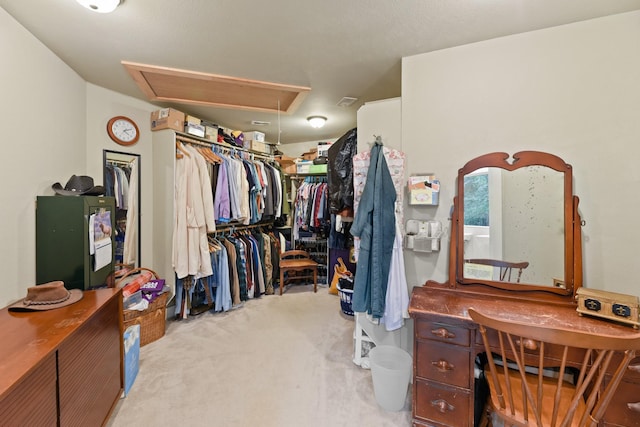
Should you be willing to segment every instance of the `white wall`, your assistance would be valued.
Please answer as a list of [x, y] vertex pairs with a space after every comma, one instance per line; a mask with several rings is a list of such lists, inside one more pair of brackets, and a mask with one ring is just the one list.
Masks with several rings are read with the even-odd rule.
[[[152, 154], [151, 133], [149, 125], [150, 112], [158, 108], [151, 104], [87, 83], [0, 7], [0, 55], [3, 59], [3, 65], [0, 69], [0, 85], [3, 101], [0, 105], [0, 126], [5, 154], [7, 160], [0, 170], [0, 179], [4, 184], [0, 190], [3, 206], [1, 213], [0, 234], [3, 238], [0, 252], [3, 280], [0, 286], [0, 307], [25, 296], [27, 287], [35, 285], [35, 204], [37, 195], [54, 195], [50, 185], [58, 181], [64, 186], [71, 175], [90, 175], [96, 184], [103, 184], [102, 160], [103, 149], [141, 154], [141, 243], [141, 264], [153, 268], [151, 224], [153, 220], [152, 199], [153, 181], [151, 163]], [[115, 115], [126, 115], [136, 121], [141, 133], [139, 142], [130, 147], [122, 147], [111, 141], [106, 131], [106, 122]]]
[[402, 118], [401, 97], [378, 101], [368, 102], [359, 108], [357, 114], [357, 124], [358, 134], [357, 149], [358, 153], [370, 150], [376, 136], [379, 136], [386, 147], [403, 151], [402, 130]]
[[[103, 183], [103, 150], [125, 152], [140, 155], [140, 170], [141, 174], [140, 185], [141, 205], [139, 210], [141, 222], [140, 236], [141, 240], [141, 266], [153, 269], [153, 235], [152, 231], [153, 217], [153, 180], [152, 157], [153, 153], [152, 134], [150, 127], [150, 113], [158, 108], [149, 103], [108, 90], [91, 84], [87, 84], [87, 99], [86, 122], [87, 126], [86, 143], [86, 156], [87, 172], [98, 182]], [[122, 115], [127, 116], [135, 121], [140, 131], [140, 140], [132, 146], [122, 147], [111, 140], [106, 131], [106, 124], [112, 117]]]
[[0, 55], [2, 62], [0, 69], [0, 91], [2, 98], [0, 105], [0, 127], [4, 162], [0, 170], [0, 199], [2, 203], [0, 226], [2, 241], [0, 245], [0, 264], [2, 272], [2, 280], [0, 284], [0, 307], [25, 296], [27, 287], [35, 285], [35, 204], [37, 195], [54, 195], [51, 185], [58, 181], [64, 186], [72, 174], [85, 174], [85, 149], [86, 123], [84, 119], [86, 107], [84, 80], [72, 70], [13, 19], [0, 7]]
[[[402, 125], [403, 147], [407, 155], [409, 173], [429, 169], [441, 178], [441, 204], [432, 214], [449, 227], [449, 209], [454, 195], [457, 170], [469, 160], [481, 154], [496, 151], [512, 153], [524, 150], [546, 151], [558, 155], [574, 167], [574, 191], [580, 198], [580, 211], [586, 223], [583, 229], [585, 286], [638, 295], [640, 291], [633, 278], [640, 232], [634, 221], [640, 216], [640, 199], [637, 195], [640, 182], [638, 163], [640, 156], [640, 48], [640, 12], [632, 12], [404, 58], [402, 84]], [[436, 257], [407, 259], [407, 278], [418, 286], [428, 279], [443, 281], [447, 279], [448, 245], [444, 240], [443, 249]]]

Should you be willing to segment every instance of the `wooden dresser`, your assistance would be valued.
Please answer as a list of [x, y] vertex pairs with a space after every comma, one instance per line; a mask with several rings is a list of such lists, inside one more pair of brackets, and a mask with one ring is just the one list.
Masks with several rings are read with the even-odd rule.
[[81, 300], [69, 306], [53, 310], [37, 312], [10, 312], [5, 308], [0, 311], [0, 396], [0, 424], [5, 427], [42, 426], [77, 426], [88, 427], [105, 425], [121, 394], [123, 383], [121, 317], [122, 307], [121, 291], [117, 289], [102, 289], [85, 292]]
[[[476, 355], [485, 352], [476, 326], [468, 316], [468, 308], [472, 307], [486, 314], [515, 319], [526, 317], [533, 317], [550, 326], [558, 324], [576, 329], [593, 330], [612, 335], [623, 335], [629, 332], [630, 327], [578, 315], [574, 306], [497, 297], [489, 295], [473, 295], [452, 290], [427, 287], [417, 287], [413, 290], [409, 311], [415, 321], [414, 328], [413, 422], [413, 426], [440, 426], [465, 427], [474, 425], [474, 371]], [[605, 416], [605, 426], [640, 427], [640, 357], [635, 357]], [[574, 354], [570, 360], [578, 365], [582, 360], [582, 354]]]

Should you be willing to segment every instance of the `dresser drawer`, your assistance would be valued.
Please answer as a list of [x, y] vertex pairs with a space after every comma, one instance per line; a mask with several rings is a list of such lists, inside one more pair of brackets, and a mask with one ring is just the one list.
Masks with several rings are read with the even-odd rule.
[[416, 339], [431, 340], [449, 343], [467, 347], [469, 347], [471, 342], [470, 337], [471, 331], [462, 325], [453, 325], [441, 322], [425, 320], [418, 320], [415, 324], [415, 333]]
[[473, 415], [470, 411], [472, 408], [470, 391], [454, 387], [449, 387], [430, 381], [416, 379], [414, 386], [415, 398], [414, 413], [415, 417], [445, 425], [460, 427], [470, 427], [473, 423]]
[[[564, 347], [560, 345], [545, 344], [545, 360], [546, 366], [559, 366], [564, 352]], [[538, 362], [540, 351], [540, 343], [529, 339], [529, 343], [525, 343], [524, 354], [525, 352], [525, 360], [527, 364], [536, 365]], [[569, 366], [580, 367], [583, 361], [586, 350], [574, 348], [569, 348], [568, 361]], [[500, 345], [498, 335], [496, 331], [491, 329], [487, 329], [487, 338], [492, 349], [499, 353], [500, 351]], [[479, 348], [484, 349], [484, 344], [482, 338], [482, 334], [477, 329], [475, 341]], [[504, 338], [504, 344], [509, 350], [509, 342]], [[519, 341], [513, 342], [519, 352]]]
[[473, 380], [471, 365], [472, 358], [470, 350], [465, 348], [431, 341], [416, 341], [416, 375], [421, 378], [428, 379], [469, 389], [471, 387], [470, 380]]
[[617, 389], [611, 402], [605, 414], [604, 420], [606, 425], [611, 426], [640, 427], [640, 382], [622, 381]]
[[[631, 360], [624, 377], [625, 381], [634, 381], [640, 383], [640, 355]], [[623, 358], [623, 353], [616, 353], [613, 357], [611, 362], [608, 368], [608, 373], [613, 374], [615, 369]]]

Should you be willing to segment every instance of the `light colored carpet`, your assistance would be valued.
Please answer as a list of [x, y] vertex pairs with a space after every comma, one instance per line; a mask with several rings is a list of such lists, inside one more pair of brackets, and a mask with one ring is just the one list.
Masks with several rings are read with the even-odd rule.
[[326, 287], [320, 287], [315, 295], [311, 285], [292, 285], [282, 296], [274, 295], [246, 302], [244, 306], [225, 313], [206, 313], [187, 320], [169, 322], [166, 336], [141, 348], [139, 374], [128, 396], [120, 400], [107, 426], [112, 427], [129, 426], [211, 426], [240, 427], [258, 425], [266, 427], [411, 426], [411, 391], [409, 387], [403, 411], [387, 412], [378, 406], [375, 398], [370, 371], [353, 364], [353, 319], [341, 312], [339, 298], [328, 293]]

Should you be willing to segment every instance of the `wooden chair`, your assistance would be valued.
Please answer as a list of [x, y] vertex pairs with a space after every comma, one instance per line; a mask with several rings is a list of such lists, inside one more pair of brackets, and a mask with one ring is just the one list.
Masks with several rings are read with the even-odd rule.
[[[495, 415], [505, 421], [505, 425], [549, 427], [581, 427], [585, 426], [596, 427], [601, 420], [630, 362], [640, 350], [640, 332], [630, 330], [629, 336], [616, 337], [566, 329], [554, 329], [544, 326], [543, 322], [527, 323], [512, 319], [502, 320], [484, 315], [470, 308], [469, 315], [478, 325], [488, 357], [488, 380], [490, 391], [489, 405]], [[574, 376], [567, 375], [567, 354], [577, 351], [583, 361]], [[555, 366], [549, 366], [549, 358], [556, 359]]]
[[318, 263], [312, 260], [307, 252], [302, 250], [290, 250], [281, 254], [279, 266], [280, 270], [280, 295], [283, 295], [284, 281], [285, 273], [295, 271], [304, 271], [311, 270], [313, 274], [309, 275], [296, 276], [295, 279], [301, 279], [305, 278], [308, 279], [313, 278], [314, 292], [317, 292], [317, 277]]
[[496, 267], [500, 269], [499, 280], [502, 281], [511, 282], [511, 275], [513, 270], [517, 270], [517, 277], [514, 283], [519, 283], [521, 278], [522, 270], [529, 266], [529, 262], [512, 262], [490, 259], [466, 259], [465, 262], [466, 263], [485, 265]]

